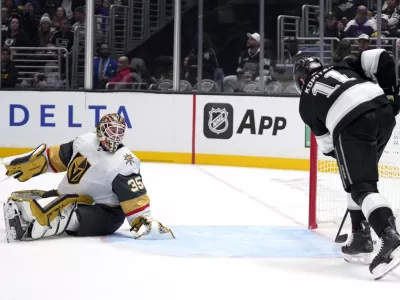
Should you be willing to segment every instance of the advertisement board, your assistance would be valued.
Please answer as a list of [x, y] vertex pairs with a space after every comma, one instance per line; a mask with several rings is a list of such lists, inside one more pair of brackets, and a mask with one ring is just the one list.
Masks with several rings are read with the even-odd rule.
[[0, 123], [2, 130], [2, 138], [0, 142], [0, 156], [8, 156], [23, 152], [45, 143], [49, 146], [71, 141], [78, 135], [95, 130], [95, 126], [103, 114], [114, 112], [121, 114], [126, 120], [127, 128], [124, 143], [144, 161], [158, 161], [180, 163], [190, 163], [296, 169], [307, 169], [309, 153], [307, 146], [307, 136], [304, 125], [298, 114], [298, 98], [282, 97], [226, 96], [207, 95], [139, 93], [54, 92], [18, 91], [1, 91], [0, 109], [3, 113]]
[[208, 96], [197, 96], [197, 109], [198, 115], [196, 127], [196, 154], [220, 154], [288, 158], [308, 158], [309, 150], [305, 148], [304, 143], [305, 135], [304, 124], [299, 115], [298, 110], [299, 98], [256, 97]]

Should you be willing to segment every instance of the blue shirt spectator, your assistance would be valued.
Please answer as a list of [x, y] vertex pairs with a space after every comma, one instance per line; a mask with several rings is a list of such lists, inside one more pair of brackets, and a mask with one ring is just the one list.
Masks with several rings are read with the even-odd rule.
[[93, 87], [96, 89], [103, 88], [108, 81], [116, 76], [118, 64], [116, 60], [110, 57], [110, 50], [108, 44], [102, 44], [99, 48], [99, 57], [94, 60], [94, 66]]
[[357, 8], [357, 11], [356, 18], [348, 22], [347, 26], [345, 28], [343, 33], [345, 38], [346, 37], [354, 37], [354, 38], [358, 37], [362, 34], [366, 34], [370, 37], [377, 29], [376, 22], [371, 19], [367, 16], [368, 11], [367, 7], [366, 7], [362, 5]]

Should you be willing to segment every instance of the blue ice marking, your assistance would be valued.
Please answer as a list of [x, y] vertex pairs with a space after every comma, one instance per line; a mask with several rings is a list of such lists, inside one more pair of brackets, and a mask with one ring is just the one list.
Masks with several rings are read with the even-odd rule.
[[283, 227], [253, 226], [171, 226], [177, 239], [157, 240], [135, 240], [127, 233], [117, 233], [108, 237], [107, 241], [133, 250], [138, 252], [177, 257], [212, 257], [235, 258], [309, 258], [340, 257], [339, 247], [327, 239], [316, 234], [309, 230], [303, 229]]

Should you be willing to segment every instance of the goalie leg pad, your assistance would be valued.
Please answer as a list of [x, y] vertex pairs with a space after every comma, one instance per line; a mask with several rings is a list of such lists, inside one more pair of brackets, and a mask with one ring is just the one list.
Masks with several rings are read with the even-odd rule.
[[75, 213], [78, 204], [84, 204], [89, 205], [93, 204], [93, 200], [89, 197], [80, 195], [65, 195], [57, 197], [43, 208], [37, 201], [40, 197], [37, 193], [26, 191], [14, 192], [4, 207], [7, 236], [8, 242], [16, 240], [23, 240], [38, 239], [56, 235], [60, 235], [65, 232], [72, 219], [74, 220], [73, 227], [77, 228]]

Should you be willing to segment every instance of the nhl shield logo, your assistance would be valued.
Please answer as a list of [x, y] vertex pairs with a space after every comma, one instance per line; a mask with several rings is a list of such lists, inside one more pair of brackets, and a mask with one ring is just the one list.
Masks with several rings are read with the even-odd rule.
[[208, 103], [204, 106], [203, 123], [203, 130], [205, 137], [212, 139], [230, 139], [233, 134], [233, 115], [234, 113], [232, 105], [228, 103]]
[[224, 109], [217, 108], [217, 109], [212, 108], [209, 112], [209, 118], [208, 125], [210, 130], [215, 133], [218, 134], [224, 133], [228, 128], [229, 124], [228, 117], [229, 114], [224, 107]]

